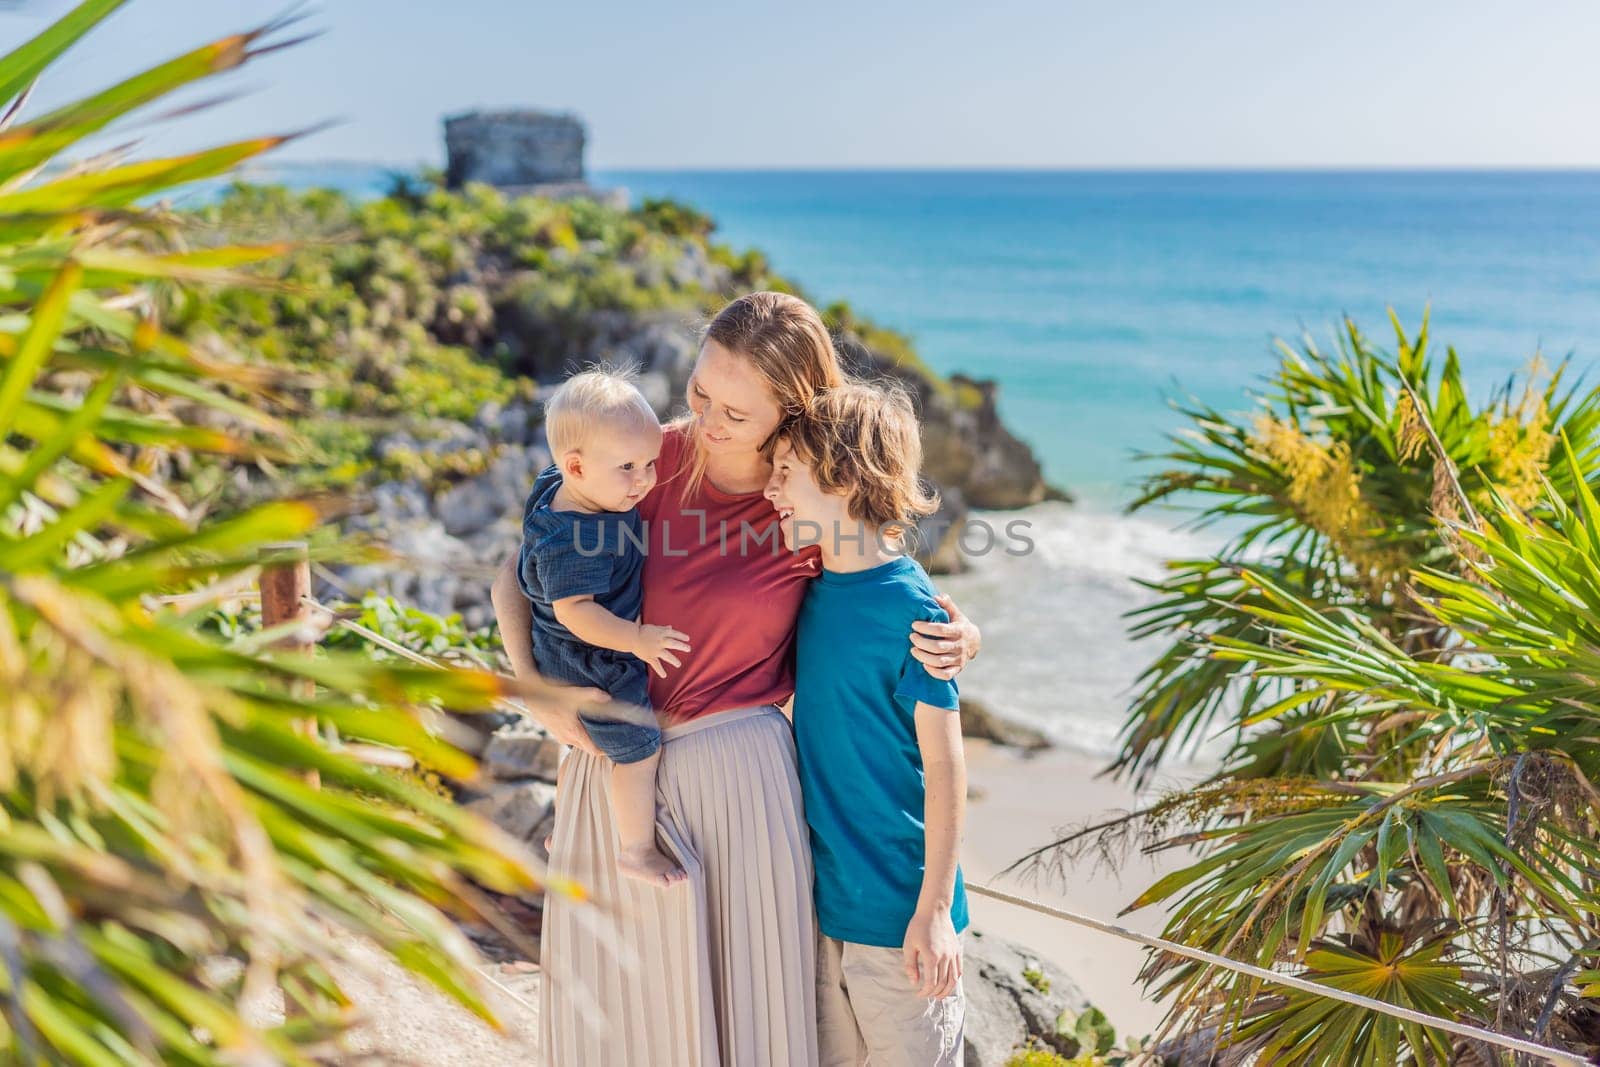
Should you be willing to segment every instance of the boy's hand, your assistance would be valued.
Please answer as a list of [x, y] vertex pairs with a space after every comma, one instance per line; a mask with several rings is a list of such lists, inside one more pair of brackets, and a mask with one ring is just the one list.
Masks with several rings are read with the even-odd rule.
[[631, 651], [661, 677], [666, 677], [665, 663], [675, 667], [682, 666], [680, 661], [672, 652], [687, 652], [691, 650], [687, 635], [668, 626], [650, 625], [639, 623], [635, 646]]
[[938, 908], [919, 908], [908, 925], [903, 944], [905, 975], [921, 996], [932, 1000], [952, 995], [962, 972], [961, 946], [952, 924], [948, 907]]

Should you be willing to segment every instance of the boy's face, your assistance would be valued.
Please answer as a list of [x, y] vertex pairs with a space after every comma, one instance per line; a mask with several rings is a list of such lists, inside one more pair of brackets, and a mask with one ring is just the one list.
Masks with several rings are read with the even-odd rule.
[[829, 493], [818, 486], [811, 468], [794, 451], [787, 440], [780, 438], [775, 447], [773, 473], [763, 494], [779, 512], [781, 530], [786, 546], [791, 550], [818, 543], [835, 535], [852, 536], [860, 525], [848, 515], [848, 496], [845, 492]]
[[661, 428], [632, 427], [598, 434], [581, 450], [567, 453], [562, 462], [563, 475], [587, 502], [599, 509], [612, 512], [626, 512], [638, 504], [657, 483], [656, 462], [661, 451], [663, 436]]

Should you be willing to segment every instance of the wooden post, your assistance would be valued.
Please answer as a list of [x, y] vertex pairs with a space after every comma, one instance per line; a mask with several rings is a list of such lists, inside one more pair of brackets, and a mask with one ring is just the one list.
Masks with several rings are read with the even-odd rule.
[[[303, 541], [285, 541], [266, 544], [261, 547], [262, 568], [259, 580], [263, 627], [270, 628], [292, 621], [301, 625], [276, 643], [279, 647], [303, 653], [310, 653], [314, 642], [308, 635], [312, 632], [308, 620], [311, 609], [305, 602], [311, 595], [310, 566], [307, 543]], [[311, 679], [297, 679], [292, 685], [292, 695], [300, 699], [314, 696], [315, 684]], [[296, 731], [310, 738], [318, 737], [315, 719], [302, 719], [295, 722]], [[318, 771], [312, 770], [306, 773], [307, 781], [315, 787], [321, 786]]]

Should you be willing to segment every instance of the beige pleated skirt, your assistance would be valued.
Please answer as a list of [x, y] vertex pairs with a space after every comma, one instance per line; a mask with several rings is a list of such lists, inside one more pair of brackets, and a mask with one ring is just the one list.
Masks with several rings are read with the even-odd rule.
[[551, 871], [587, 887], [595, 906], [547, 897], [542, 936], [542, 1051], [548, 1067], [812, 1067], [817, 1061], [812, 870], [790, 723], [774, 705], [721, 712], [666, 729], [658, 776], [658, 840], [688, 871], [688, 883], [661, 891], [615, 874], [616, 840], [608, 794], [609, 762], [578, 751], [571, 752], [557, 793], [558, 812]]

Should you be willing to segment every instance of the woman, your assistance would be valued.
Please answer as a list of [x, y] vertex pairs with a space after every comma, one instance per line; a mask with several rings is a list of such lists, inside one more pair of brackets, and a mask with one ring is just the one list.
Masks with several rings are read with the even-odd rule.
[[[815, 547], [794, 555], [781, 544], [776, 513], [762, 494], [771, 474], [771, 444], [779, 428], [819, 392], [843, 382], [843, 374], [826, 328], [812, 307], [792, 296], [764, 291], [736, 299], [713, 319], [688, 386], [689, 417], [669, 427], [658, 464], [658, 488], [638, 506], [648, 526], [643, 618], [687, 633], [694, 649], [664, 678], [650, 677], [650, 698], [666, 727], [658, 780], [660, 836], [689, 876], [687, 884], [660, 891], [617, 877], [606, 767], [570, 709], [540, 709], [539, 718], [558, 740], [573, 746], [559, 789], [551, 872], [578, 882], [617, 917], [614, 930], [563, 898], [547, 898], [542, 937], [544, 1056], [555, 1067], [804, 1067], [817, 1061], [811, 868], [791, 730], [779, 707], [793, 696], [792, 653], [798, 610], [818, 565]], [[952, 678], [976, 651], [980, 634], [946, 598], [951, 624], [921, 623], [908, 638], [931, 675]], [[534, 673], [528, 604], [517, 587], [514, 556], [498, 574], [492, 596], [505, 647], [519, 677]]]

